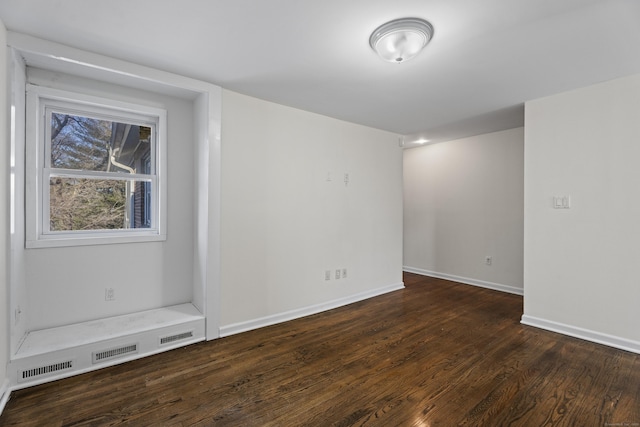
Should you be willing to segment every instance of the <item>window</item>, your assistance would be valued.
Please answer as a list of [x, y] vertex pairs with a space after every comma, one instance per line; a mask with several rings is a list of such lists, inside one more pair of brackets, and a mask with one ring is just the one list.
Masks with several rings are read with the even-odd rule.
[[165, 110], [30, 85], [27, 89], [27, 247], [42, 247], [161, 240], [165, 238], [165, 186], [164, 167], [165, 157], [164, 140], [166, 116]]

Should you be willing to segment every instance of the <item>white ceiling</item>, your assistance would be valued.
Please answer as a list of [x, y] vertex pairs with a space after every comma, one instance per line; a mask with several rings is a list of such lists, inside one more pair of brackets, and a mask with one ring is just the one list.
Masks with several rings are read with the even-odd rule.
[[[278, 103], [405, 135], [408, 142], [421, 136], [434, 142], [522, 126], [524, 101], [640, 72], [640, 0], [171, 0], [113, 0], [105, 1], [69, 0], [0, 0], [0, 18], [9, 30], [24, 33], [93, 52], [207, 81], [228, 89]], [[417, 58], [402, 64], [387, 63], [378, 58], [368, 45], [369, 34], [382, 23], [398, 17], [426, 18], [436, 28], [433, 40]]]

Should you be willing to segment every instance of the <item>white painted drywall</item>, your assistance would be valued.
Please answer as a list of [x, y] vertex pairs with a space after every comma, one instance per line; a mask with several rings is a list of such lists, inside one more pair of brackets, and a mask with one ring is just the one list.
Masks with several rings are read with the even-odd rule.
[[[525, 219], [524, 316], [640, 343], [640, 319], [638, 315], [640, 296], [639, 262], [640, 257], [640, 74], [528, 102], [525, 109]], [[571, 196], [571, 209], [552, 209], [553, 196]]]
[[9, 299], [10, 345], [10, 354], [14, 355], [26, 333], [26, 322], [24, 313], [28, 312], [27, 288], [23, 286], [25, 279], [25, 261], [24, 256], [25, 234], [25, 214], [18, 215], [15, 208], [25, 206], [25, 176], [23, 170], [25, 159], [24, 141], [25, 137], [25, 105], [26, 67], [20, 55], [11, 49], [8, 79], [10, 79], [9, 103], [12, 113], [10, 136], [10, 204], [11, 208], [10, 231], [9, 281], [8, 288]]
[[[80, 87], [87, 93], [132, 102], [140, 102], [168, 110], [168, 214], [167, 241], [161, 242], [106, 245], [62, 248], [24, 249], [25, 269], [24, 283], [16, 284], [27, 289], [28, 310], [23, 310], [27, 330], [35, 330], [187, 302], [191, 302], [193, 294], [194, 247], [194, 184], [196, 177], [194, 173], [195, 152], [194, 135], [193, 101], [143, 91], [37, 69], [28, 68], [28, 79], [31, 83], [70, 90]], [[115, 288], [116, 301], [105, 301], [105, 288]]]
[[[402, 153], [395, 135], [223, 90], [222, 124], [221, 321], [222, 326], [307, 307], [402, 282]], [[347, 268], [348, 278], [335, 280], [335, 270]], [[331, 270], [331, 280], [325, 281], [325, 270]], [[345, 186], [345, 173], [350, 175]]]
[[[7, 376], [6, 368], [9, 357], [8, 292], [9, 273], [8, 250], [10, 241], [9, 232], [10, 211], [9, 204], [10, 144], [7, 143], [9, 136], [8, 116], [7, 71], [6, 29], [0, 20], [0, 137], [3, 142], [0, 146], [0, 332], [0, 387], [4, 383]], [[7, 390], [0, 390], [1, 393]]]
[[[523, 127], [509, 130], [476, 136], [404, 150], [404, 265], [406, 269], [480, 282], [517, 292], [522, 289], [523, 263]], [[492, 256], [492, 265], [485, 265], [485, 256]]]
[[220, 299], [219, 295], [220, 281], [220, 199], [221, 181], [220, 177], [221, 151], [221, 129], [222, 91], [220, 87], [208, 87], [206, 92], [199, 95], [195, 102], [197, 143], [196, 160], [196, 184], [197, 193], [195, 199], [196, 228], [194, 266], [194, 288], [193, 303], [206, 317], [206, 330], [207, 340], [219, 338]]

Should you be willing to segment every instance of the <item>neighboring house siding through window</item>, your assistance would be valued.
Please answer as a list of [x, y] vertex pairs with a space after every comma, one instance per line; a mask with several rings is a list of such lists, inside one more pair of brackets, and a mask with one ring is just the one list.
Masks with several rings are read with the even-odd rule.
[[[151, 201], [151, 183], [147, 181], [143, 181], [141, 182], [136, 182], [136, 186], [134, 196], [134, 216], [135, 228], [148, 228], [151, 224]], [[150, 173], [151, 167], [151, 162], [149, 153], [147, 151], [140, 160], [139, 165], [143, 173], [147, 174]]]

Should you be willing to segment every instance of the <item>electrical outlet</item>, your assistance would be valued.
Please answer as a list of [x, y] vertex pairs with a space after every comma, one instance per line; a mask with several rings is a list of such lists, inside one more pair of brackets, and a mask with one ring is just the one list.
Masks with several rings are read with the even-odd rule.
[[340, 269], [336, 269], [335, 272], [335, 279], [340, 279], [341, 275], [341, 271]]
[[345, 268], [343, 269], [342, 270], [342, 278], [347, 278], [347, 269]]
[[486, 256], [485, 259], [485, 264], [489, 266], [492, 265], [492, 256]]
[[571, 207], [571, 196], [554, 196], [553, 199], [553, 205], [554, 209], [570, 209]]
[[114, 301], [115, 299], [115, 289], [113, 288], [105, 288], [105, 301]]
[[329, 270], [325, 270], [325, 280], [327, 281], [331, 279], [331, 271]]

